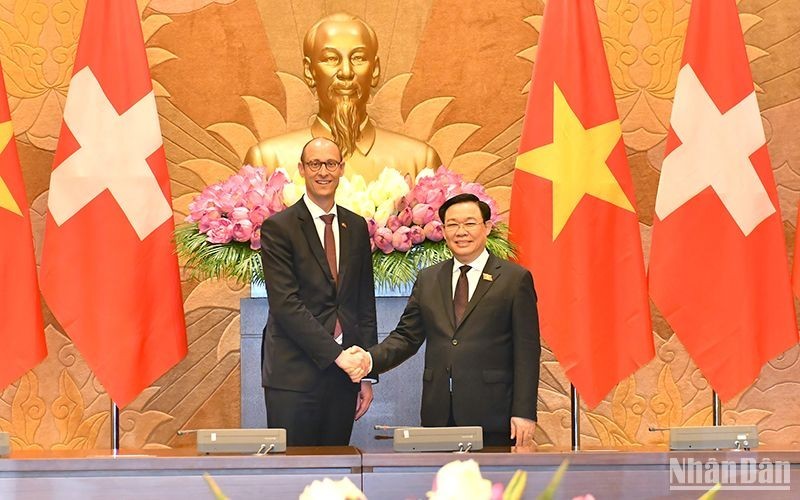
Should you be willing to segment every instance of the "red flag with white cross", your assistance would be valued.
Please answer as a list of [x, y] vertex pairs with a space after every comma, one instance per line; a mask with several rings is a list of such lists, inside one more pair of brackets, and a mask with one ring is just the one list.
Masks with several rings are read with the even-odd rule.
[[649, 271], [650, 295], [709, 383], [723, 401], [729, 400], [753, 382], [766, 362], [798, 343], [798, 338], [780, 208], [735, 0], [692, 1], [681, 68], [678, 77], [666, 148], [656, 200]]
[[64, 117], [51, 176], [41, 274], [42, 293], [53, 313], [114, 401], [123, 407], [185, 356], [187, 345], [178, 265], [172, 238], [174, 226], [168, 172], [136, 0], [91, 0], [87, 2], [73, 73], [64, 110]]

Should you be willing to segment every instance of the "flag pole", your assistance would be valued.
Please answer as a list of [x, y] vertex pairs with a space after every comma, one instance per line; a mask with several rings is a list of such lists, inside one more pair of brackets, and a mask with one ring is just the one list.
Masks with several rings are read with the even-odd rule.
[[712, 391], [712, 418], [714, 426], [721, 426], [721, 412], [722, 414], [721, 402], [718, 395], [716, 391]]
[[571, 400], [571, 439], [572, 451], [579, 451], [580, 447], [580, 424], [579, 420], [580, 416], [579, 397], [578, 393], [574, 385], [570, 384]]
[[118, 453], [119, 449], [119, 408], [112, 399], [111, 408], [111, 444], [112, 454], [115, 455]]

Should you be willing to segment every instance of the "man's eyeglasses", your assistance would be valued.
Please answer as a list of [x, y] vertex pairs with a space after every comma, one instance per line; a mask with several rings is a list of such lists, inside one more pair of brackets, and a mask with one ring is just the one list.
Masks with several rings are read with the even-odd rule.
[[476, 230], [479, 226], [483, 226], [484, 223], [475, 222], [457, 223], [453, 222], [449, 222], [444, 225], [445, 231], [449, 233], [455, 233], [461, 228], [465, 229], [466, 231], [471, 233]]
[[316, 160], [312, 160], [310, 161], [304, 162], [305, 167], [313, 172], [317, 172], [324, 166], [328, 172], [335, 172], [339, 167], [342, 163], [342, 161], [336, 160], [330, 160], [323, 162]]

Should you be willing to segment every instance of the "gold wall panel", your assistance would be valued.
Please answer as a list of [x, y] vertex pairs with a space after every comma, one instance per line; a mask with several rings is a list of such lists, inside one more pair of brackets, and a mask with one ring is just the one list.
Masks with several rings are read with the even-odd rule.
[[[378, 33], [383, 74], [368, 111], [380, 126], [432, 143], [447, 165], [487, 185], [503, 207], [507, 207], [513, 163], [542, 20], [542, 1], [368, 0], [139, 0], [172, 183], [176, 221], [181, 222], [191, 198], [207, 185], [235, 172], [247, 148], [258, 140], [308, 125], [316, 110], [315, 98], [301, 79], [302, 38], [307, 28], [320, 16], [343, 9], [364, 18]], [[599, 0], [595, 1], [633, 175], [645, 251], [648, 255], [655, 195], [690, 4], [688, 0]], [[234, 427], [239, 424], [239, 300], [249, 292], [222, 282], [183, 280], [190, 347], [189, 356], [121, 412], [122, 445], [126, 447], [162, 447], [188, 443], [174, 434], [179, 428]], [[37, 253], [40, 249], [49, 176], [79, 32], [85, 0], [0, 0], [0, 53], [31, 210]], [[104, 448], [109, 442], [109, 399], [50, 313], [45, 309], [49, 358], [13, 385], [0, 391], [0, 430], [12, 432], [16, 448]], [[581, 432], [584, 446], [643, 446], [665, 443], [668, 437], [647, 427], [710, 424], [711, 389], [657, 311], [653, 310], [656, 359], [617, 387], [595, 410], [581, 412]], [[793, 243], [800, 185], [800, 151], [796, 117], [800, 115], [800, 17], [792, 0], [741, 0], [739, 7], [779, 192], [787, 241]], [[767, 364], [756, 383], [724, 406], [723, 423], [757, 423], [764, 443], [791, 446], [800, 443], [800, 347], [796, 347]], [[540, 423], [535, 437], [543, 450], [569, 447], [569, 384], [551, 353], [545, 349], [540, 390]]]

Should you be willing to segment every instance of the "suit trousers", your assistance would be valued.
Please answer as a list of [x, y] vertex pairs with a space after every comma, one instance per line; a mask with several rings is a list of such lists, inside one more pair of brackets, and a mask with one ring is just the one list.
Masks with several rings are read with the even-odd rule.
[[323, 371], [317, 384], [310, 392], [301, 392], [265, 387], [268, 427], [287, 429], [287, 446], [348, 446], [354, 421], [359, 385], [352, 382], [346, 374], [335, 364], [331, 365]]
[[[483, 441], [484, 447], [497, 447], [508, 448], [514, 445], [510, 436], [510, 432], [487, 432], [483, 431]], [[452, 394], [450, 396], [450, 408], [447, 427], [455, 427], [460, 425], [456, 423], [453, 412]], [[472, 425], [470, 424], [460, 424], [463, 425]]]

